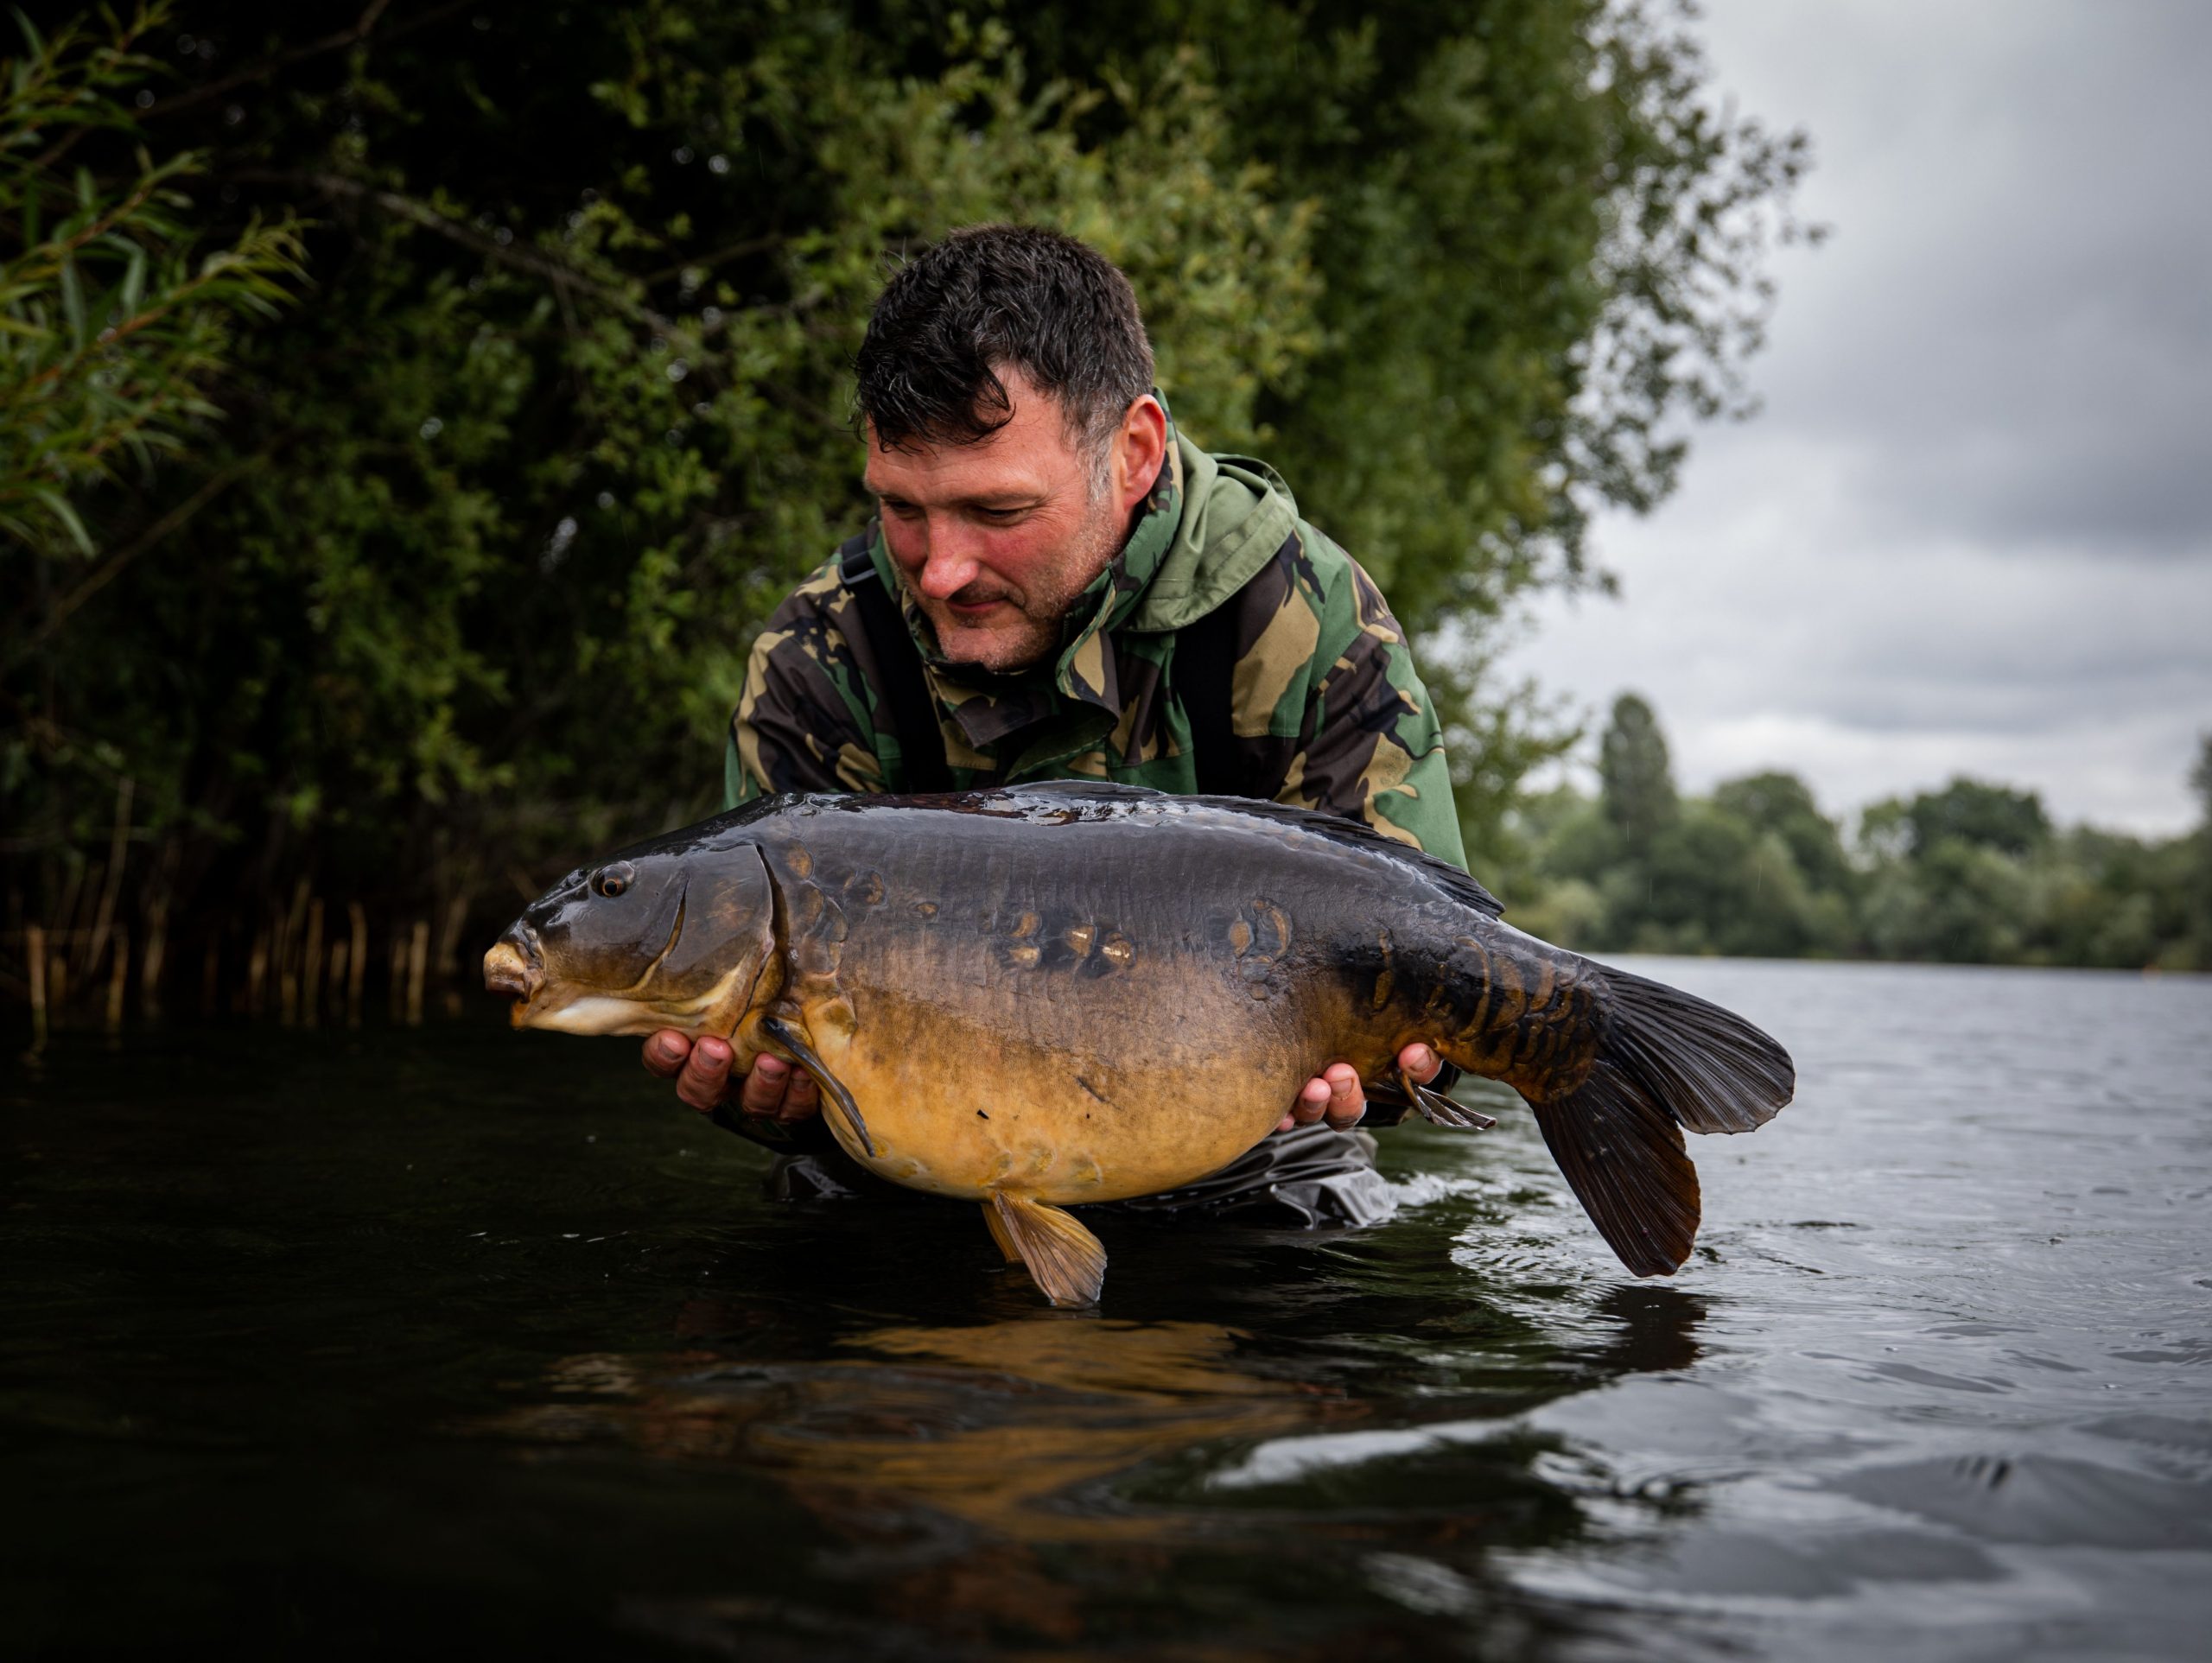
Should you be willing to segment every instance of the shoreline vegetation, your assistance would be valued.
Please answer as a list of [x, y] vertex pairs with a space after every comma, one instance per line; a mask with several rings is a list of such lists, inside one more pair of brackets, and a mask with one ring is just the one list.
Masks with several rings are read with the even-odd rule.
[[2204, 736], [2191, 779], [2203, 814], [2195, 830], [2162, 840], [2051, 822], [2037, 793], [1960, 777], [1936, 790], [1877, 802], [1859, 811], [1848, 837], [1796, 774], [1770, 770], [1725, 782], [1703, 798], [1678, 794], [1660, 723], [1643, 698], [1621, 695], [1599, 741], [1599, 790], [1593, 797], [1569, 785], [1523, 797], [1503, 826], [1493, 885], [1518, 926], [1579, 951], [2189, 971], [2212, 970], [2212, 733]]
[[[1005, 218], [1062, 225], [1122, 263], [1143, 296], [1176, 417], [1201, 442], [1277, 463], [1309, 515], [1361, 556], [1419, 641], [1462, 644], [1423, 668], [1447, 724], [1462, 825], [1517, 914], [1574, 945], [1737, 945], [1705, 900], [1661, 904], [1660, 876], [1683, 866], [1717, 897], [1748, 881], [1760, 924], [1742, 941], [1904, 949], [1917, 897], [1953, 867], [2001, 904], [2014, 863], [2032, 879], [2088, 834], [2055, 833], [2024, 854], [1978, 837], [1838, 868], [1789, 802], [1681, 803], [1664, 828], [1524, 786], [1577, 737], [1490, 666], [1500, 625], [1535, 591], [1607, 587], [1585, 540], [1592, 511], [1656, 505], [1680, 477], [1684, 421], [1746, 410], [1777, 244], [1818, 237], [1791, 209], [1809, 142], [1734, 111], [1712, 82], [1687, 11], [1642, 0], [1467, 0], [1446, 33], [1420, 0], [1234, 0], [1196, 11], [1145, 0], [949, 22], [934, 7], [647, 0], [502, 15], [426, 0], [370, 0], [338, 29], [270, 0], [158, 0], [0, 43], [0, 1021], [117, 1026], [143, 1015], [409, 1022], [456, 1009], [483, 936], [582, 854], [702, 817], [718, 803], [722, 727], [767, 610], [867, 513], [850, 422], [850, 358], [887, 262], [955, 225]], [[2206, 936], [2169, 928], [2166, 854], [2108, 845], [2123, 920], [2050, 936], [2102, 955]], [[1630, 834], [1651, 904], [1639, 911], [1597, 857]]]

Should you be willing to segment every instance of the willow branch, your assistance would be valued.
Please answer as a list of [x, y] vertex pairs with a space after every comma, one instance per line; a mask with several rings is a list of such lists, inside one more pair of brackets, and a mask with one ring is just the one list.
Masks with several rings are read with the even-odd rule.
[[175, 531], [221, 492], [266, 460], [266, 452], [238, 461], [213, 475], [189, 497], [156, 521], [130, 543], [111, 554], [51, 607], [38, 627], [14, 656], [18, 658], [37, 649], [55, 632], [65, 620], [135, 560]]

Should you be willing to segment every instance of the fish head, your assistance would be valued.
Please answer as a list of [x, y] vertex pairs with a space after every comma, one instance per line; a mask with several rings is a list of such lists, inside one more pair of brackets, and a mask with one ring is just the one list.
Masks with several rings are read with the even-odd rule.
[[668, 1027], [690, 1034], [729, 1034], [745, 1012], [773, 949], [772, 880], [753, 842], [665, 840], [637, 847], [570, 873], [529, 907], [485, 955], [486, 988], [513, 996], [513, 1025], [591, 1035], [648, 1034]]

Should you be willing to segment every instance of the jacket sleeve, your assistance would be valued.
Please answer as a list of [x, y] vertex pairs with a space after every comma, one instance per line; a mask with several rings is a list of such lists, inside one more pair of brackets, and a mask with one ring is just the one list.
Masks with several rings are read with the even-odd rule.
[[1465, 860], [1439, 720], [1402, 631], [1379, 590], [1356, 562], [1304, 524], [1240, 596], [1234, 723], [1239, 740], [1280, 802], [1361, 820], [1379, 832], [1465, 867]]
[[753, 646], [740, 700], [732, 717], [725, 761], [725, 803], [734, 808], [760, 796], [787, 791], [872, 791], [884, 790], [882, 766], [876, 747], [871, 690], [849, 640], [840, 626], [850, 602], [833, 561], [814, 573], [778, 606]]

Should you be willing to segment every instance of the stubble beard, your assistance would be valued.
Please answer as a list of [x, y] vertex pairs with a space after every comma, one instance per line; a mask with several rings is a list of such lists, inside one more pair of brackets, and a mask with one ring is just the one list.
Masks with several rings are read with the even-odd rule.
[[946, 606], [915, 595], [936, 634], [938, 648], [947, 660], [1001, 674], [1022, 670], [1043, 662], [1059, 646], [1068, 609], [1118, 553], [1124, 536], [1102, 492], [1090, 500], [1084, 522], [1058, 558], [1041, 565], [1030, 589], [1011, 592], [995, 584], [970, 586], [950, 599], [966, 605], [993, 598], [1007, 600], [1014, 609], [974, 623], [961, 619]]

